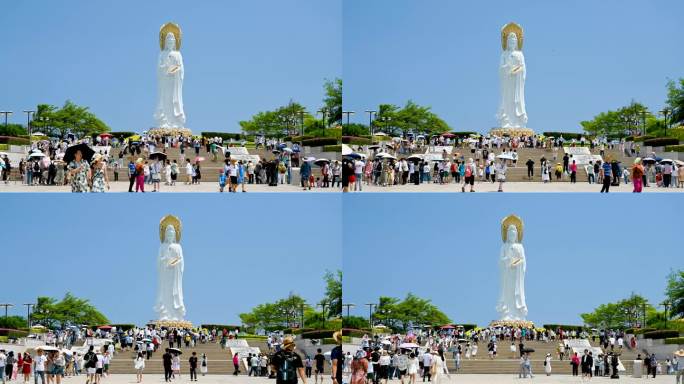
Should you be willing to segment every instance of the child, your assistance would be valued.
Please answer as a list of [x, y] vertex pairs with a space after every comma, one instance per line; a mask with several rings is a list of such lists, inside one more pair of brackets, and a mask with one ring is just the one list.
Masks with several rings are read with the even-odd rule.
[[322, 186], [321, 180], [320, 177], [317, 177], [316, 180], [316, 185], [315, 183], [316, 188], [321, 188]]
[[313, 187], [315, 187], [315, 179], [312, 173], [309, 177], [309, 190]]
[[226, 183], [226, 176], [223, 170], [219, 170], [219, 176], [218, 181], [219, 185], [219, 189], [221, 193], [225, 191], [224, 190]]

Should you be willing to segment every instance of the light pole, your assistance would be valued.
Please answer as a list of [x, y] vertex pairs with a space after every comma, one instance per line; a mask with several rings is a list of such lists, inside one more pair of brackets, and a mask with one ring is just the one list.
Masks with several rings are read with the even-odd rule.
[[4, 307], [5, 309], [5, 319], [7, 319], [8, 315], [8, 308], [10, 307], [14, 307], [14, 304], [8, 303], [2, 303], [1, 305], [0, 303], [0, 307]]
[[4, 115], [4, 121], [5, 128], [7, 128], [8, 122], [8, 115], [12, 115], [14, 113], [11, 111], [0, 111], [0, 114]]
[[323, 323], [323, 327], [325, 330], [326, 320], [327, 316], [326, 315], [325, 308], [330, 304], [323, 302], [320, 303], [316, 305], [322, 308]]
[[374, 303], [366, 303], [365, 305], [369, 307], [369, 324], [371, 331], [371, 335], [373, 332], [373, 323], [372, 316], [373, 310], [372, 310], [374, 306], [377, 307], [378, 305]]
[[326, 114], [327, 110], [325, 108], [321, 108], [321, 109], [317, 111], [318, 113], [322, 114], [323, 120], [324, 128], [327, 128]]
[[383, 116], [379, 117], [379, 120], [383, 122], [383, 126], [385, 124], [387, 124], [391, 121], [391, 117], [387, 116]]
[[29, 332], [30, 332], [31, 326], [31, 307], [35, 306], [35, 304], [31, 303], [24, 303], [23, 305], [27, 307], [27, 320]]
[[343, 111], [342, 114], [345, 115], [346, 115], [347, 121], [347, 126], [349, 126], [350, 122], [350, 115], [352, 115], [356, 113], [353, 111]]
[[660, 305], [664, 307], [665, 311], [665, 327], [667, 330], [668, 316], [668, 311], [671, 305], [671, 302], [668, 300], [664, 300]]
[[663, 115], [664, 119], [664, 121], [665, 129], [664, 136], [667, 136], [668, 121], [667, 120], [669, 113], [670, 115], [671, 109], [666, 107], [659, 112]]
[[31, 116], [33, 113], [34, 115], [36, 111], [34, 110], [24, 110], [23, 112], [27, 114], [27, 129], [29, 136], [29, 148], [31, 145], [32, 135], [31, 120]]
[[377, 116], [377, 111], [375, 110], [366, 110], [365, 112], [369, 114], [369, 130], [371, 135], [371, 139], [372, 141], [373, 133], [373, 114], [376, 114]]
[[342, 304], [343, 307], [346, 307], [347, 311], [347, 319], [349, 319], [350, 314], [350, 308], [354, 308], [356, 304], [350, 303], [347, 304]]

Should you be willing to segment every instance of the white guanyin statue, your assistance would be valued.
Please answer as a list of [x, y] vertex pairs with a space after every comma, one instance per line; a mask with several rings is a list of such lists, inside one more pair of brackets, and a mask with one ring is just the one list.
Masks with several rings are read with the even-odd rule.
[[501, 97], [497, 117], [499, 123], [499, 127], [505, 129], [517, 129], [526, 128], [528, 119], [526, 111], [525, 100], [525, 92], [526, 70], [525, 59], [522, 51], [523, 39], [523, 32], [521, 27], [514, 23], [510, 23], [502, 28], [502, 45], [503, 51], [501, 55], [499, 70], [501, 93]]
[[180, 129], [185, 127], [186, 117], [184, 111], [182, 91], [183, 91], [184, 69], [182, 56], [179, 50], [181, 45], [181, 32], [179, 26], [173, 23], [167, 23], [160, 29], [160, 43], [161, 51], [159, 55], [157, 70], [158, 86], [158, 100], [154, 117], [157, 123], [158, 128], [167, 129]]
[[181, 235], [181, 225], [180, 220], [176, 217], [171, 215], [167, 215], [160, 221], [160, 239], [162, 242], [159, 249], [157, 268], [158, 266], [158, 283], [156, 303], [154, 309], [158, 316], [158, 320], [167, 321], [183, 321], [186, 312], [183, 297], [183, 290], [182, 283], [184, 268], [184, 263], [182, 247], [179, 243]]
[[523, 232], [523, 224], [520, 218], [514, 215], [510, 215], [502, 221], [502, 237], [504, 242], [501, 248], [499, 263], [500, 273], [500, 295], [496, 309], [499, 314], [501, 320], [525, 320], [528, 312], [525, 296], [525, 289], [524, 285], [526, 269], [526, 259], [523, 245], [521, 244]]

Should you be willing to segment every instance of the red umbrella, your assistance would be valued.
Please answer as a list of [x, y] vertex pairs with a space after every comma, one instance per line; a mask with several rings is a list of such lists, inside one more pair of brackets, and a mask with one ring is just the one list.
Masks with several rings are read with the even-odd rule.
[[456, 327], [452, 325], [448, 324], [450, 325], [445, 325], [439, 328], [442, 329], [455, 329]]
[[106, 325], [102, 325], [104, 326], [99, 326], [98, 329], [112, 329], [112, 326]]
[[114, 137], [109, 133], [103, 133], [99, 135], [101, 138], [109, 138]]
[[456, 135], [450, 132], [446, 132], [441, 135], [444, 137], [451, 138], [456, 137]]

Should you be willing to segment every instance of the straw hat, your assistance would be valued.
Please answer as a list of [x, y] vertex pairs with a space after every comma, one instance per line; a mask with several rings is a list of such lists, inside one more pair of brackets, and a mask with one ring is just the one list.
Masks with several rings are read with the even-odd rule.
[[285, 337], [283, 341], [283, 348], [287, 350], [291, 350], [295, 349], [296, 346], [293, 338], [288, 336], [289, 337]]
[[680, 357], [684, 357], [684, 349], [681, 349], [674, 352], [675, 357], [676, 356]]
[[333, 333], [333, 338], [337, 344], [341, 344], [342, 342], [342, 333], [341, 331], [337, 331]]

